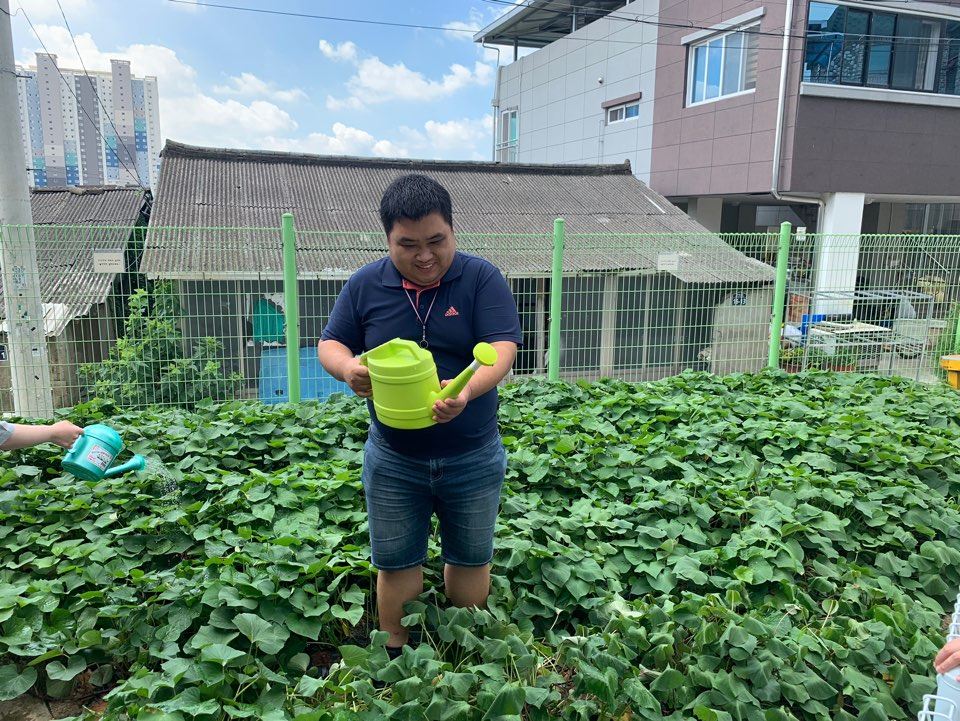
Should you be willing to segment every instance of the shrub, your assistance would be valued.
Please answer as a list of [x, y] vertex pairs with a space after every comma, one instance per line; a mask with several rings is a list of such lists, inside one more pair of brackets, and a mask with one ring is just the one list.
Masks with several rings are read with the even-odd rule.
[[123, 335], [111, 349], [107, 359], [99, 363], [82, 364], [79, 370], [80, 379], [90, 397], [111, 401], [121, 407], [140, 407], [154, 405], [172, 405], [190, 407], [205, 399], [223, 400], [234, 397], [243, 378], [239, 373], [225, 373], [220, 358], [222, 346], [217, 339], [211, 337], [197, 338], [189, 354], [185, 354], [185, 342], [178, 323], [180, 312], [178, 300], [170, 282], [160, 282], [147, 289], [136, 290], [129, 298], [129, 313], [124, 323]]

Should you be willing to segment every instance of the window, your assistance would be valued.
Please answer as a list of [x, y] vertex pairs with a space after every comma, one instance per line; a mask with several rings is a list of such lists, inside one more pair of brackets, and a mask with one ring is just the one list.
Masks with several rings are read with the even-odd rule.
[[958, 64], [960, 60], [960, 22], [950, 21], [910, 14], [868, 10], [834, 3], [812, 2], [809, 9], [803, 80], [811, 83], [859, 86], [960, 95]]
[[705, 102], [753, 90], [756, 84], [756, 75], [759, 23], [733, 31], [714, 36], [690, 47], [688, 58], [689, 73], [688, 88], [688, 105]]
[[639, 102], [632, 102], [608, 108], [607, 113], [607, 120], [608, 124], [622, 121], [638, 117], [639, 111]]
[[497, 161], [502, 162], [517, 162], [518, 130], [518, 113], [517, 109], [510, 109], [501, 112], [498, 131], [497, 154]]

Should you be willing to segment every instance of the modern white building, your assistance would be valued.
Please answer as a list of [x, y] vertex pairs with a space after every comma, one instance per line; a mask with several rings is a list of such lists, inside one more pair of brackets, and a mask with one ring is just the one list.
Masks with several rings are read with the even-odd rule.
[[143, 184], [155, 188], [159, 173], [161, 142], [157, 80], [151, 76], [140, 78], [132, 76], [129, 61], [111, 60], [111, 72], [85, 72], [58, 68], [56, 55], [37, 53], [35, 67], [17, 67], [21, 129], [27, 163], [28, 180], [31, 187], [99, 186], [110, 185], [126, 186]]
[[[496, 161], [526, 163], [605, 163], [629, 161], [637, 177], [685, 210], [708, 229], [729, 232], [765, 230], [785, 220], [828, 233], [960, 232], [960, 9], [959, 0], [915, 1], [705, 0], [524, 0], [474, 36], [477, 43], [514, 47], [514, 62], [499, 68], [494, 96]], [[519, 47], [534, 51], [518, 58]]]

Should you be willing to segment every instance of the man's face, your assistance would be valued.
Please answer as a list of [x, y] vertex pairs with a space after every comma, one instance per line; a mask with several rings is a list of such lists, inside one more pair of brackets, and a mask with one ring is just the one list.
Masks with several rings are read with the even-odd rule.
[[418, 220], [399, 219], [394, 224], [388, 237], [389, 256], [403, 277], [415, 284], [422, 286], [429, 286], [440, 280], [451, 266], [456, 249], [456, 242], [453, 230], [439, 213], [432, 213]]

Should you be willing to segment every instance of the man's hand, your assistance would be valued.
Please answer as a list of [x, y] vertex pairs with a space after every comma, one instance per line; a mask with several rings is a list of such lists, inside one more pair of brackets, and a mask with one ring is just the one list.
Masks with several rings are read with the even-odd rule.
[[351, 358], [345, 365], [343, 372], [343, 379], [348, 385], [359, 397], [366, 398], [372, 396], [372, 387], [368, 368], [360, 363], [359, 358]]
[[[936, 657], [934, 661], [935, 670], [940, 674], [945, 674], [953, 670], [960, 670], [960, 639], [954, 639], [946, 644]], [[956, 679], [960, 680], [960, 674], [958, 674]]]
[[[470, 399], [470, 389], [469, 384], [455, 397], [436, 401], [433, 406], [433, 420], [438, 423], [445, 423], [454, 419], [463, 411]], [[448, 380], [441, 381], [441, 387], [445, 387], [452, 381]]]
[[64, 448], [70, 448], [76, 440], [83, 432], [81, 428], [68, 421], [60, 421], [49, 426], [49, 440], [54, 443]]

